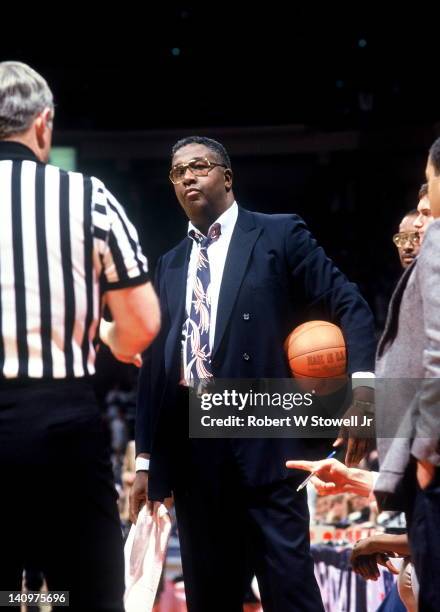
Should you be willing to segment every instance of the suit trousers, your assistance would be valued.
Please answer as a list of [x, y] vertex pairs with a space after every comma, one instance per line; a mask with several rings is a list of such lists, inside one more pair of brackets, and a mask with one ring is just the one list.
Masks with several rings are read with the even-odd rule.
[[42, 571], [50, 591], [70, 591], [70, 610], [96, 612], [123, 612], [122, 598], [124, 589], [123, 544], [112, 472], [101, 419], [90, 381], [84, 379], [49, 381], [26, 380], [8, 381], [3, 379], [0, 383], [0, 460], [2, 499], [0, 506], [1, 544], [0, 569], [0, 590], [20, 590], [23, 568], [29, 559]]
[[264, 485], [251, 487], [245, 482], [235, 459], [234, 440], [189, 440], [180, 447], [178, 464], [180, 469], [174, 489], [174, 494], [186, 592], [189, 612], [241, 612], [244, 593], [249, 584], [249, 576], [256, 574], [265, 612], [321, 612], [323, 608], [319, 591], [314, 575], [314, 567], [309, 544], [309, 517], [305, 489], [297, 494], [296, 487], [301, 479], [301, 475]]

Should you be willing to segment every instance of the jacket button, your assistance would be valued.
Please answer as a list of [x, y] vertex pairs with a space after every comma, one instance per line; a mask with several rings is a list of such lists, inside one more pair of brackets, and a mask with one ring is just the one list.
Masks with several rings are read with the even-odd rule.
[[243, 313], [243, 320], [248, 321], [250, 320], [250, 314], [248, 313]]
[[243, 360], [248, 361], [250, 360], [250, 355], [247, 353], [243, 353]]

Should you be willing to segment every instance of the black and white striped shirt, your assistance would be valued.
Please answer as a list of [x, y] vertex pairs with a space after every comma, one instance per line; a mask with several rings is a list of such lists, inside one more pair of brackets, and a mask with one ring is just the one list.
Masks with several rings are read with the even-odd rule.
[[31, 150], [19, 143], [1, 141], [0, 146], [0, 378], [64, 378], [88, 376], [94, 373], [95, 352], [92, 344], [100, 317], [100, 294], [104, 291], [138, 285], [148, 281], [147, 261], [140, 248], [136, 230], [127, 217], [123, 208], [99, 180], [38, 162]]

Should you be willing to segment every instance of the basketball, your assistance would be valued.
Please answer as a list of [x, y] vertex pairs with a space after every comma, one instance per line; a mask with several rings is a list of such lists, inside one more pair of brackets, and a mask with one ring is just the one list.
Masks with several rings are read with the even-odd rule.
[[[341, 329], [332, 323], [325, 321], [316, 320], [305, 323], [297, 327], [290, 333], [285, 342], [285, 349], [292, 374], [298, 381], [300, 386], [305, 387], [299, 381], [305, 382], [309, 379], [314, 379], [311, 383], [317, 382], [320, 394], [331, 393], [346, 383], [346, 348], [344, 339]], [[315, 379], [325, 379], [320, 381]]]

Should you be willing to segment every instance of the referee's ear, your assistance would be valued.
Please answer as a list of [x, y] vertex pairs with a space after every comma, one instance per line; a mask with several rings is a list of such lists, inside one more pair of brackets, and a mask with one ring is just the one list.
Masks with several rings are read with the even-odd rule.
[[52, 137], [52, 111], [50, 108], [46, 108], [34, 119], [35, 134], [39, 150], [37, 155], [42, 162], [48, 162], [51, 145]]

